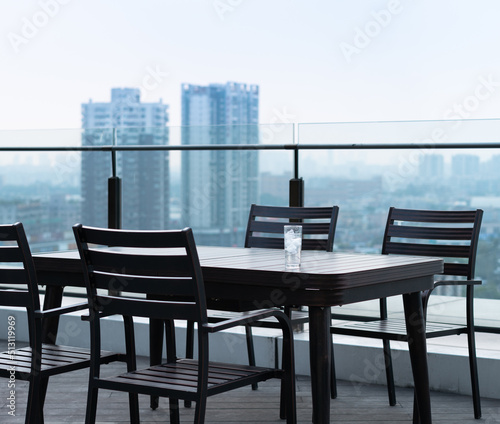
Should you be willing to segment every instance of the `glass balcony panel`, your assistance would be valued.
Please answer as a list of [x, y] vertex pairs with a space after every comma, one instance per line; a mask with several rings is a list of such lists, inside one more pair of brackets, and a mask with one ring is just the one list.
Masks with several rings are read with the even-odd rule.
[[[347, 145], [334, 150], [300, 150], [300, 175], [306, 180], [305, 205], [339, 204], [340, 210], [335, 249], [369, 252], [380, 252], [384, 227], [389, 207], [433, 209], [461, 209], [482, 208], [484, 212], [476, 265], [476, 277], [484, 282], [474, 290], [477, 298], [500, 299], [499, 264], [500, 250], [498, 220], [500, 209], [500, 200], [498, 182], [500, 175], [500, 150], [493, 148], [471, 149], [444, 149], [432, 143], [432, 135], [426, 138], [425, 134], [442, 134], [440, 143], [491, 143], [499, 141], [500, 120], [477, 120], [473, 121], [441, 121], [381, 123], [299, 124], [299, 145], [324, 144]], [[400, 143], [418, 143], [426, 144], [412, 149], [351, 149], [351, 144]], [[464, 287], [440, 287], [436, 294], [464, 296]]]

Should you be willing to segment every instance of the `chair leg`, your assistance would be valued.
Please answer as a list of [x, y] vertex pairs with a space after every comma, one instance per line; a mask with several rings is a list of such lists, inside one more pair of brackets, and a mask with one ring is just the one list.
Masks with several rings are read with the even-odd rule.
[[396, 399], [394, 379], [393, 369], [392, 362], [392, 358], [389, 340], [383, 339], [383, 348], [386, 374], [387, 386], [389, 401], [390, 406], [396, 406]]
[[[245, 330], [247, 346], [248, 361], [250, 366], [254, 366], [256, 365], [255, 356], [255, 352], [254, 348], [252, 330], [250, 325], [245, 325]], [[259, 384], [256, 383], [252, 384], [252, 390], [256, 390], [258, 389], [258, 385]]]
[[[284, 379], [281, 379], [280, 386], [280, 418], [283, 419], [286, 417], [286, 405], [285, 386]], [[275, 353], [274, 364], [275, 368], [279, 368], [280, 367], [279, 360], [279, 353], [278, 338], [280, 337], [275, 337], [274, 340], [274, 345]]]
[[481, 410], [481, 404], [478, 375], [477, 362], [474, 331], [473, 330], [468, 336], [469, 360], [471, 380], [473, 402], [474, 408], [474, 417], [477, 419], [481, 418], [482, 415]]
[[287, 424], [297, 424], [296, 403], [296, 395], [295, 372], [295, 362], [293, 350], [293, 334], [288, 337], [283, 337], [283, 345], [282, 368], [285, 373], [282, 383], [281, 389], [284, 396], [283, 400], [285, 408], [285, 417], [280, 415], [281, 419], [286, 418]]
[[207, 402], [207, 398], [205, 397], [200, 399], [196, 402], [195, 415], [194, 423], [204, 423], [205, 421], [206, 408]]
[[41, 378], [35, 377], [30, 381], [29, 388], [27, 406], [25, 424], [43, 424], [43, 407], [40, 403]]
[[169, 409], [170, 423], [173, 424], [178, 424], [180, 423], [179, 404], [179, 400], [170, 398], [169, 401]]
[[467, 323], [468, 349], [469, 353], [469, 363], [470, 367], [471, 383], [474, 411], [474, 417], [477, 419], [481, 418], [481, 403], [479, 385], [476, 350], [473, 313], [474, 306], [473, 302], [474, 296], [473, 292], [474, 288], [473, 286], [467, 286], [467, 292], [466, 309]]
[[[150, 319], [150, 327], [149, 331], [150, 335], [150, 365], [156, 365], [160, 364], [162, 359], [163, 337], [163, 331], [164, 321], [157, 319]], [[150, 408], [155, 411], [159, 405], [159, 396], [150, 396]]]
[[43, 378], [41, 379], [40, 392], [39, 400], [40, 420], [40, 424], [44, 424], [44, 405], [48, 386], [49, 378], [47, 377], [48, 378]]
[[420, 417], [416, 393], [414, 390], [414, 395], [413, 414], [413, 424], [420, 424]]
[[139, 405], [138, 398], [138, 394], [134, 393], [129, 393], [129, 408], [130, 420], [131, 424], [140, 424]]
[[[193, 358], [194, 354], [194, 322], [190, 321], [187, 322], [186, 333], [186, 350], [185, 357], [191, 359]], [[192, 402], [188, 400], [184, 400], [184, 405], [186, 408], [190, 408], [192, 404]]]
[[98, 389], [93, 387], [89, 387], [87, 402], [87, 407], [86, 411], [85, 424], [95, 424], [96, 420], [96, 414], [98, 395]]
[[331, 349], [331, 364], [330, 383], [331, 395], [331, 399], [336, 399], [338, 394], [337, 392], [336, 375], [335, 365], [334, 352], [334, 345], [332, 340]]
[[[132, 317], [123, 317], [124, 322], [125, 338], [127, 358], [127, 371], [130, 372], [137, 370], [136, 361], [136, 355], [134, 329], [134, 325]], [[138, 394], [134, 393], [129, 393], [129, 406], [130, 422], [133, 424], [139, 424], [140, 420], [139, 415], [139, 411]]]

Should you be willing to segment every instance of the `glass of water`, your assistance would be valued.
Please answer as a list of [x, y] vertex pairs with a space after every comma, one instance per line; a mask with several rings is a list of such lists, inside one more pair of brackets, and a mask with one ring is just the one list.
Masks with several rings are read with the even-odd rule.
[[284, 225], [284, 238], [285, 260], [285, 268], [290, 269], [298, 269], [300, 266], [301, 257], [302, 237], [302, 225]]

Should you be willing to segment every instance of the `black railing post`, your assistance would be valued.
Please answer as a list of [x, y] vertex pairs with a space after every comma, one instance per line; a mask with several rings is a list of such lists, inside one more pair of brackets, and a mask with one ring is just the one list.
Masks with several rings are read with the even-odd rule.
[[[113, 229], [120, 229], [122, 225], [121, 219], [122, 205], [121, 179], [116, 176], [116, 152], [112, 149], [112, 176], [108, 180], [108, 228]], [[120, 291], [112, 290], [108, 290], [108, 294], [111, 296], [120, 296]]]
[[290, 179], [289, 186], [289, 206], [304, 207], [304, 182], [302, 178], [299, 178], [299, 152], [298, 148], [294, 148], [294, 178]]
[[[121, 179], [117, 177], [116, 156], [116, 152], [113, 148], [111, 151], [112, 169], [112, 176], [108, 180], [108, 228], [113, 229], [120, 229], [122, 225], [122, 202]], [[113, 132], [113, 146], [116, 146], [116, 130], [114, 127]]]
[[289, 182], [289, 206], [293, 206], [304, 207], [304, 182], [302, 178], [292, 178]]
[[108, 228], [115, 229], [120, 229], [122, 224], [121, 219], [121, 205], [122, 201], [121, 194], [121, 178], [114, 176], [108, 179]]

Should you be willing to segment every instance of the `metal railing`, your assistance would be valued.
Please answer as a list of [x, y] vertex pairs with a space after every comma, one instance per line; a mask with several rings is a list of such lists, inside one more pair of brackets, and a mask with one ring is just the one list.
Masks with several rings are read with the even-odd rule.
[[[108, 227], [117, 228], [122, 227], [122, 190], [126, 189], [118, 172], [117, 155], [132, 152], [166, 152], [170, 153], [242, 151], [240, 152], [265, 152], [292, 153], [287, 156], [287, 169], [291, 170], [288, 179], [288, 204], [294, 206], [303, 206], [310, 190], [304, 187], [312, 172], [304, 162], [305, 155], [314, 152], [346, 152], [348, 156], [355, 156], [364, 151], [376, 154], [383, 153], [383, 159], [388, 152], [401, 151], [416, 151], [424, 155], [456, 150], [470, 154], [500, 151], [500, 120], [470, 120], [466, 121], [431, 121], [317, 124], [283, 124], [283, 127], [259, 126], [258, 130], [257, 143], [241, 144], [182, 144], [182, 128], [167, 128], [170, 133], [168, 139], [171, 144], [166, 145], [120, 144], [122, 136], [129, 128], [91, 130], [109, 134], [99, 138], [100, 145], [82, 146], [83, 136], [87, 130], [75, 130], [70, 134], [64, 132], [56, 134], [31, 131], [22, 136], [24, 142], [8, 141], [13, 137], [12, 132], [0, 132], [0, 152], [30, 153], [67, 152], [71, 153], [98, 152], [110, 155], [106, 166], [109, 166], [107, 210], [108, 214]], [[345, 198], [336, 196], [333, 201], [341, 206], [341, 216], [346, 216]], [[329, 169], [330, 174], [336, 176], [338, 163], [332, 163]], [[58, 146], [47, 145], [53, 137], [58, 140]], [[46, 139], [46, 145], [41, 147], [38, 139]], [[71, 139], [73, 143], [63, 144], [66, 138]], [[342, 241], [344, 234], [339, 234], [336, 240]], [[198, 132], [203, 135], [203, 129], [197, 128]], [[495, 215], [490, 211], [486, 211], [486, 215]], [[363, 199], [355, 198], [355, 203]], [[173, 135], [179, 131], [177, 138]], [[386, 138], [388, 142], [380, 142]], [[254, 140], [247, 138], [246, 142]], [[129, 136], [129, 143], [133, 138]], [[330, 198], [327, 203], [332, 203]], [[336, 184], [341, 186], [343, 182]]]

